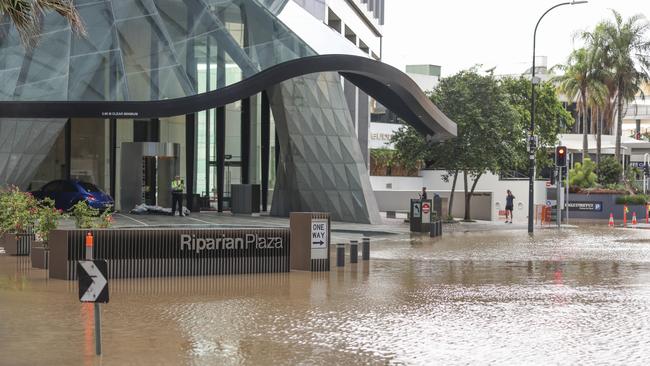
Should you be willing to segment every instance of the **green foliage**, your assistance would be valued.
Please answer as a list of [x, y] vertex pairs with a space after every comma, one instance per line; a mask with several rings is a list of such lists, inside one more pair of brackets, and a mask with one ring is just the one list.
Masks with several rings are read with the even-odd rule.
[[627, 169], [625, 173], [625, 180], [631, 190], [636, 193], [637, 192], [642, 191], [643, 188], [641, 184], [638, 182], [637, 177], [638, 177], [642, 176], [642, 172], [639, 168], [635, 167], [630, 167], [632, 168]]
[[635, 195], [628, 195], [620, 196], [616, 197], [616, 204], [639, 205], [644, 205], [648, 202], [650, 202], [650, 196], [641, 194], [637, 194]]
[[35, 226], [35, 236], [42, 241], [47, 243], [49, 239], [49, 235], [51, 231], [56, 229], [58, 225], [58, 221], [65, 217], [60, 210], [55, 208], [54, 201], [49, 198], [45, 198], [39, 203], [37, 213], [37, 218]]
[[623, 169], [621, 164], [613, 157], [609, 156], [599, 162], [598, 167], [598, 179], [600, 183], [606, 186], [612, 185], [616, 185], [620, 180], [622, 173]]
[[[546, 167], [553, 166], [554, 162], [547, 151], [557, 145], [557, 135], [564, 132], [575, 123], [574, 119], [564, 107], [557, 95], [555, 86], [550, 82], [544, 82], [536, 86], [535, 135], [539, 136], [538, 149], [536, 155], [538, 171]], [[530, 125], [531, 91], [530, 80], [523, 77], [507, 77], [499, 80], [508, 97], [509, 103], [514, 109], [518, 117], [514, 122], [516, 126], [514, 131], [518, 133], [512, 142], [516, 144], [516, 153], [510, 161], [511, 166], [506, 168], [514, 170], [525, 170], [528, 166], [528, 156], [526, 143]]]
[[595, 172], [596, 165], [589, 158], [585, 158], [582, 163], [576, 163], [573, 169], [570, 169], [569, 174], [569, 184], [571, 187], [588, 188], [592, 188], [596, 186], [597, 176]]
[[99, 210], [89, 206], [86, 201], [80, 201], [73, 206], [72, 211], [72, 215], [75, 220], [76, 227], [81, 229], [100, 228], [107, 228], [111, 226], [112, 222], [112, 211], [107, 210], [100, 214]]
[[23, 192], [17, 187], [12, 186], [8, 188], [0, 191], [0, 230], [4, 233], [19, 233], [24, 232], [36, 222], [38, 203], [31, 193]]
[[[458, 124], [459, 137], [450, 141], [428, 145], [421, 134], [414, 129], [406, 126], [394, 134], [392, 141], [399, 156], [399, 160], [413, 165], [420, 161], [424, 161], [427, 167], [452, 171], [466, 167], [474, 167], [474, 171], [526, 170], [528, 163], [526, 145], [530, 116], [531, 94], [530, 81], [522, 77], [516, 78], [508, 77], [498, 80], [490, 75], [480, 75], [474, 70], [468, 70], [443, 80], [431, 96], [432, 101], [449, 117]], [[556, 145], [558, 135], [574, 124], [574, 119], [564, 108], [556, 93], [555, 88], [551, 83], [545, 82], [536, 87], [536, 127], [535, 134], [539, 136], [537, 163], [539, 168], [550, 166], [554, 163], [545, 150]], [[483, 117], [497, 110], [500, 112], [490, 117]]]

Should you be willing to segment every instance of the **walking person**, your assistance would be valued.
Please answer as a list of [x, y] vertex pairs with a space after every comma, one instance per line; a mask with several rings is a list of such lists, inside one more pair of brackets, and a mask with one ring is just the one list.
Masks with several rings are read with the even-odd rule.
[[171, 216], [175, 215], [177, 204], [178, 206], [179, 216], [185, 216], [183, 212], [183, 193], [185, 189], [184, 182], [177, 174], [171, 184], [172, 196], [172, 205]]
[[515, 197], [510, 190], [507, 190], [506, 203], [505, 209], [506, 213], [506, 219], [505, 223], [509, 223], [512, 224], [513, 215], [513, 211], [514, 201]]

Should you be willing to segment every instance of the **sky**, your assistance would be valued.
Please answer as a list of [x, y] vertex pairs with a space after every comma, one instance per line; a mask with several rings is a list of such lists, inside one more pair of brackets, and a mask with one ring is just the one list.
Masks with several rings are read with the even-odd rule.
[[[532, 43], [535, 24], [539, 18], [548, 8], [563, 1], [549, 0], [386, 0], [386, 14], [383, 45], [383, 61], [404, 71], [405, 64], [433, 64], [442, 66], [442, 76], [449, 76], [480, 63], [485, 70], [496, 66], [496, 74], [521, 74], [532, 64]], [[541, 22], [537, 32], [537, 56], [548, 56], [548, 66], [564, 63], [571, 50], [581, 46], [580, 41], [573, 38], [578, 31], [592, 29], [601, 19], [612, 19], [611, 8], [616, 10], [626, 17], [640, 13], [650, 18], [650, 0], [590, 0], [587, 4], [562, 6], [549, 12]]]

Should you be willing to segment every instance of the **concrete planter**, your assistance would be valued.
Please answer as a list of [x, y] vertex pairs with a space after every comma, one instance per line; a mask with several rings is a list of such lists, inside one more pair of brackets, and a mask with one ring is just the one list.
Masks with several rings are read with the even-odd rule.
[[2, 237], [2, 242], [4, 247], [7, 254], [15, 256], [26, 256], [30, 255], [31, 243], [33, 239], [33, 234], [25, 234], [5, 233]]
[[44, 242], [34, 241], [32, 244], [30, 256], [32, 265], [33, 268], [44, 269], [48, 269], [49, 261], [49, 249]]

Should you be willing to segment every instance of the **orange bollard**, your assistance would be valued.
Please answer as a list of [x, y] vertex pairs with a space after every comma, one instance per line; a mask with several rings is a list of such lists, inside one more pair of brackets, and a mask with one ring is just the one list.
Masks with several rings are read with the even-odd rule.
[[93, 247], [94, 243], [94, 238], [91, 232], [88, 232], [85, 239], [85, 246], [88, 247]]
[[608, 226], [610, 227], [614, 227], [614, 220], [613, 213], [610, 213], [609, 221]]
[[624, 205], [624, 209], [623, 222], [623, 226], [626, 227], [627, 225], [627, 217], [628, 209], [627, 205]]
[[636, 226], [637, 225], [637, 221], [636, 214], [637, 213], [633, 212], [632, 223], [633, 226]]

